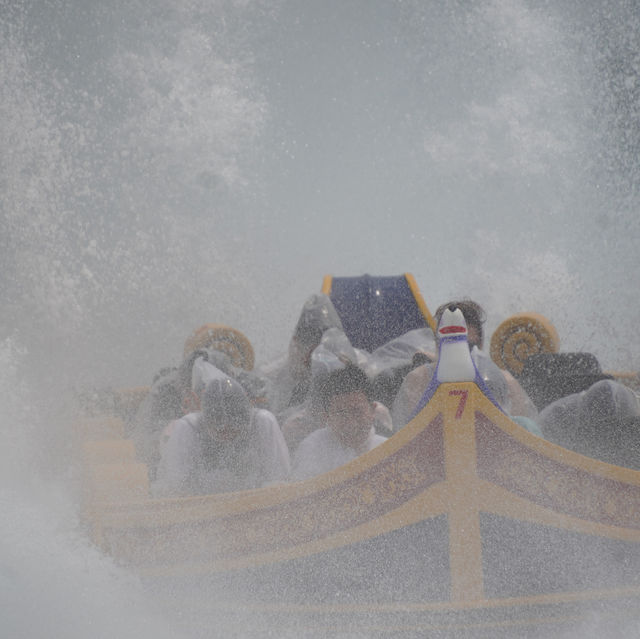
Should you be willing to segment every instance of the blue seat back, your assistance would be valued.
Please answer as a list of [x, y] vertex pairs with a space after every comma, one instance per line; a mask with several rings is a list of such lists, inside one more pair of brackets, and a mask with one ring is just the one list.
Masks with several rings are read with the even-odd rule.
[[354, 347], [371, 352], [388, 341], [411, 330], [428, 326], [434, 328], [433, 319], [411, 274], [407, 273], [399, 276], [372, 276], [367, 274], [355, 277], [341, 277], [325, 276], [322, 291], [330, 297], [341, 319], [345, 333]]

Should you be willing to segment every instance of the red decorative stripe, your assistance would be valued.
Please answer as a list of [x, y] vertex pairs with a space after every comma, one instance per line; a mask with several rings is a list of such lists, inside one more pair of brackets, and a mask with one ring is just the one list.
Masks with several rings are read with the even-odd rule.
[[445, 334], [466, 333], [467, 329], [463, 326], [455, 326], [445, 326], [440, 328], [439, 331], [440, 333]]

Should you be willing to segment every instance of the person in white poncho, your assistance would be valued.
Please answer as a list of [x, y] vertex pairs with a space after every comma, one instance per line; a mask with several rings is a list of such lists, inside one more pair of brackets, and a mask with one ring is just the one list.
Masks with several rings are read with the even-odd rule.
[[345, 367], [331, 372], [321, 385], [319, 392], [319, 402], [324, 413], [325, 427], [315, 431], [302, 441], [294, 454], [292, 465], [292, 479], [299, 480], [315, 476], [341, 466], [385, 441], [386, 437], [376, 434], [374, 426], [375, 414], [371, 384], [366, 374], [356, 366], [349, 363]]
[[168, 440], [163, 448], [156, 481], [152, 486], [154, 496], [178, 496], [215, 493], [255, 488], [286, 479], [290, 472], [289, 452], [275, 417], [267, 410], [253, 408], [240, 384], [231, 378], [217, 376], [208, 382], [201, 396], [201, 410], [187, 415], [173, 423]]
[[224, 376], [233, 378], [242, 385], [253, 404], [262, 408], [263, 380], [252, 371], [246, 371], [233, 366], [231, 359], [227, 354], [212, 348], [200, 348], [189, 353], [179, 367], [164, 369], [156, 376], [149, 392], [142, 402], [130, 428], [130, 434], [136, 445], [136, 452], [140, 460], [148, 465], [150, 477], [155, 477], [160, 457], [160, 447], [167, 425], [189, 413], [200, 410], [199, 396], [204, 387], [194, 388], [194, 381], [199, 375], [198, 371], [213, 370]]
[[613, 380], [603, 379], [591, 385], [587, 390], [560, 398], [543, 409], [538, 418], [539, 425], [545, 437], [555, 443], [585, 455], [611, 463], [636, 469], [640, 469], [640, 403], [631, 389]]

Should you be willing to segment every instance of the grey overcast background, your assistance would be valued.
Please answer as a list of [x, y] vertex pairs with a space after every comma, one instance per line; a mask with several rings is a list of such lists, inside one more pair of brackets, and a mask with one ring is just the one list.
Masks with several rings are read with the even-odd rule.
[[558, 327], [564, 350], [592, 349], [607, 367], [639, 368], [638, 301], [634, 285], [638, 267], [640, 32], [638, 2], [528, 2], [520, 0], [426, 2], [422, 0], [234, 1], [120, 1], [50, 0], [3, 2], [1, 17], [2, 249], [0, 331], [29, 352], [45, 353], [63, 383], [147, 384], [157, 368], [177, 362], [186, 334], [207, 320], [228, 323], [246, 332], [262, 362], [282, 352], [304, 299], [320, 287], [324, 273], [341, 275], [413, 273], [431, 309], [455, 294], [474, 297], [488, 309], [490, 330], [514, 311], [533, 310], [546, 314]]

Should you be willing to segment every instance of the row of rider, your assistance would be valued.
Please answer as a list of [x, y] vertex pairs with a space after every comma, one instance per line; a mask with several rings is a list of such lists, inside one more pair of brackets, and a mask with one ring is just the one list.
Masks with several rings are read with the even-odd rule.
[[[371, 354], [353, 348], [342, 329], [340, 318], [327, 295], [316, 294], [306, 301], [289, 344], [287, 356], [251, 375], [233, 368], [224, 354], [204, 349], [191, 353], [173, 377], [165, 375], [155, 385], [137, 421], [139, 440], [145, 443], [148, 464], [158, 473], [154, 488], [157, 495], [204, 493], [251, 488], [288, 479], [301, 479], [328, 471], [371, 449], [408, 422], [433, 373], [437, 347], [431, 329], [418, 329]], [[512, 417], [536, 435], [543, 435], [545, 426], [529, 397], [511, 374], [498, 368], [482, 350], [485, 314], [481, 307], [468, 299], [444, 303], [434, 314], [437, 323], [446, 307], [454, 305], [461, 309], [468, 326], [468, 339], [473, 361], [494, 398]], [[396, 376], [394, 392], [381, 393], [375, 381], [389, 378], [389, 367], [380, 366], [385, 356], [399, 348], [404, 358]], [[620, 396], [622, 392], [614, 386], [612, 393]]]
[[[157, 496], [206, 493], [252, 488], [291, 478], [302, 479], [338, 466], [385, 440], [375, 432], [376, 416], [381, 413], [390, 430], [389, 411], [373, 400], [373, 388], [367, 375], [349, 361], [336, 359], [338, 366], [325, 367], [324, 375], [315, 374], [312, 385], [310, 377], [311, 354], [341, 323], [327, 296], [311, 297], [305, 305], [291, 340], [288, 357], [263, 371], [269, 405], [284, 421], [288, 412], [300, 417], [300, 409], [308, 397], [313, 395], [313, 405], [322, 411], [324, 424], [314, 418], [315, 432], [295, 452], [291, 463], [287, 446], [273, 411], [254, 407], [241, 383], [215, 365], [225, 361], [204, 350], [191, 354], [176, 373], [166, 373], [163, 385], [157, 382], [140, 412], [138, 430], [158, 433], [160, 427], [148, 416], [162, 413], [158, 408], [168, 403], [162, 396], [182, 395], [182, 411], [197, 409], [169, 422], [162, 430], [156, 446], [147, 446], [158, 461], [153, 488]], [[185, 384], [183, 380], [190, 368], [191, 384]], [[167, 394], [163, 389], [168, 383], [175, 392]]]
[[[164, 376], [153, 388], [139, 420], [145, 433], [158, 432], [158, 424], [173, 416], [159, 438], [152, 435], [148, 462], [159, 471], [155, 487], [157, 494], [178, 494], [250, 488], [291, 477], [301, 479], [338, 466], [384, 440], [394, 429], [388, 408], [374, 398], [375, 388], [362, 368], [368, 364], [369, 355], [353, 348], [342, 331], [341, 321], [328, 296], [317, 294], [306, 301], [290, 342], [288, 357], [262, 370], [270, 411], [252, 408], [246, 391], [234, 377], [223, 354], [199, 350], [190, 354], [177, 371]], [[475, 362], [500, 402], [510, 401], [503, 375], [477, 348], [482, 342], [483, 311], [475, 303], [456, 301], [468, 318]], [[429, 329], [424, 329], [418, 342], [425, 364], [413, 372], [428, 371], [435, 358], [433, 336]], [[409, 392], [401, 392], [392, 407], [398, 415], [409, 414], [414, 404]], [[205, 369], [218, 372], [220, 379], [205, 389], [201, 381]], [[418, 400], [431, 375], [422, 374], [423, 389], [417, 392]], [[416, 374], [408, 378], [408, 388], [416, 389]], [[293, 472], [289, 473], [289, 448], [294, 454]], [[357, 388], [351, 393], [339, 393], [341, 387], [347, 389], [355, 384]], [[396, 426], [401, 427], [407, 420], [399, 418]], [[184, 382], [191, 372], [192, 384]], [[435, 313], [438, 319], [446, 304]], [[178, 419], [180, 411], [188, 414]], [[225, 389], [234, 402], [226, 398]]]
[[[631, 389], [608, 374], [602, 373], [596, 360], [597, 372], [566, 371], [561, 379], [553, 377], [544, 380], [543, 387], [553, 386], [552, 400], [537, 409], [523, 388], [510, 372], [499, 369], [482, 349], [484, 338], [483, 325], [485, 318], [483, 309], [473, 301], [464, 300], [451, 303], [462, 310], [468, 329], [468, 342], [475, 365], [491, 394], [512, 419], [537, 436], [590, 457], [628, 468], [640, 469], [640, 401]], [[428, 364], [416, 368], [407, 374], [392, 406], [393, 422], [398, 428], [407, 423], [430, 381], [433, 374], [433, 366]], [[437, 309], [434, 319], [438, 325], [446, 304]], [[578, 355], [582, 358], [589, 354], [567, 354], [571, 362]], [[564, 354], [557, 354], [562, 359]]]
[[[319, 293], [307, 299], [290, 342], [287, 357], [263, 369], [257, 379], [263, 381], [266, 387], [232, 367], [224, 353], [202, 349], [192, 351], [178, 369], [160, 376], [142, 407], [138, 421], [139, 443], [155, 475], [154, 492], [159, 495], [186, 494], [226, 491], [255, 487], [289, 478], [302, 479], [337, 467], [385, 440], [393, 430], [389, 409], [375, 398], [375, 386], [361, 367], [376, 359], [353, 348], [344, 334], [339, 316], [328, 297]], [[426, 362], [433, 359], [433, 338], [428, 328], [418, 338], [414, 333], [410, 353], [421, 345]], [[273, 412], [254, 407], [263, 391]], [[291, 466], [288, 450], [294, 453]]]
[[349, 364], [331, 372], [315, 390], [327, 423], [302, 440], [291, 461], [288, 447], [274, 415], [270, 411], [253, 407], [241, 385], [199, 357], [194, 366], [194, 388], [199, 397], [200, 409], [170, 423], [164, 430], [160, 446], [160, 460], [153, 491], [156, 496], [176, 496], [225, 492], [259, 487], [291, 479], [304, 479], [333, 469], [368, 451], [386, 439], [375, 433], [371, 384], [366, 374], [359, 367]]
[[[156, 380], [141, 410], [137, 421], [138, 443], [155, 479], [154, 491], [157, 495], [188, 494], [250, 488], [289, 478], [302, 479], [339, 466], [383, 441], [393, 430], [389, 409], [374, 398], [375, 387], [360, 366], [368, 355], [354, 349], [344, 334], [339, 316], [327, 295], [318, 294], [310, 297], [304, 305], [290, 342], [287, 356], [261, 370], [258, 379], [262, 380], [268, 408], [249, 409], [258, 399], [248, 395], [223, 354], [200, 349], [190, 354], [176, 371], [169, 371]], [[241, 409], [231, 409], [226, 392]], [[289, 460], [289, 449], [293, 455], [293, 464]]]

